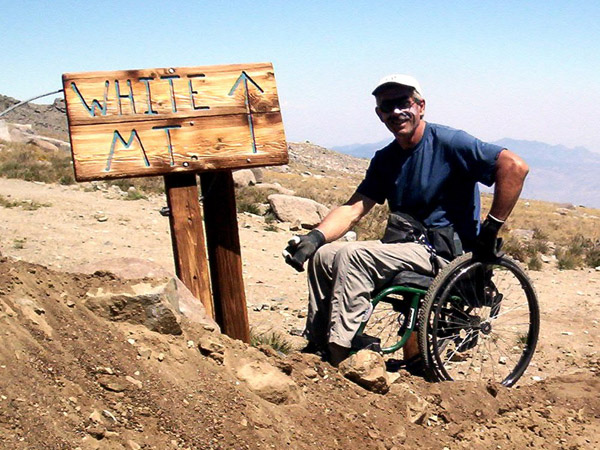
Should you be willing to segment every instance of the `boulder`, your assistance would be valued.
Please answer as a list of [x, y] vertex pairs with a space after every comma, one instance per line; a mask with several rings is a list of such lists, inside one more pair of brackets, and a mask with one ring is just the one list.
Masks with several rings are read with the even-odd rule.
[[257, 183], [254, 173], [251, 169], [242, 169], [240, 170], [233, 171], [233, 179], [235, 187], [244, 187], [254, 185]]
[[313, 200], [305, 198], [281, 194], [273, 194], [268, 197], [272, 209], [278, 219], [285, 222], [292, 222], [299, 221], [303, 228], [312, 229], [322, 221], [329, 211], [327, 207]]
[[32, 144], [37, 146], [38, 147], [43, 150], [50, 151], [58, 151], [59, 149], [57, 146], [52, 143], [42, 139], [34, 137], [31, 137], [27, 142], [28, 144]]
[[294, 191], [289, 189], [285, 188], [278, 183], [261, 183], [256, 185], [256, 188], [261, 189], [270, 189], [275, 191], [280, 194], [284, 194], [293, 196], [295, 193]]
[[264, 178], [263, 173], [263, 171], [261, 167], [255, 167], [250, 169], [254, 175], [256, 183], [262, 183]]
[[160, 265], [150, 261], [138, 258], [113, 258], [91, 263], [81, 267], [80, 271], [86, 273], [93, 273], [97, 271], [105, 271], [124, 279], [139, 279], [144, 278], [169, 279], [168, 283], [163, 283], [157, 288], [147, 288], [147, 284], [136, 285], [132, 288], [139, 294], [145, 294], [144, 289], [150, 289], [149, 293], [161, 292], [172, 307], [177, 315], [181, 315], [191, 322], [200, 324], [205, 328], [211, 330], [220, 329], [215, 321], [207, 315], [204, 307], [200, 300], [195, 297], [182, 281]]
[[387, 393], [390, 385], [390, 381], [386, 371], [385, 362], [382, 356], [378, 353], [368, 350], [362, 350], [340, 363], [339, 368], [340, 373], [345, 377], [370, 391], [381, 394]]
[[0, 140], [7, 141], [7, 142], [11, 141], [11, 138], [9, 129], [8, 125], [5, 120], [0, 120]]
[[251, 391], [263, 399], [275, 404], [294, 404], [299, 402], [300, 398], [300, 391], [298, 385], [288, 376], [272, 365], [265, 361], [249, 360], [242, 360], [238, 366], [235, 373], [238, 379], [244, 382]]

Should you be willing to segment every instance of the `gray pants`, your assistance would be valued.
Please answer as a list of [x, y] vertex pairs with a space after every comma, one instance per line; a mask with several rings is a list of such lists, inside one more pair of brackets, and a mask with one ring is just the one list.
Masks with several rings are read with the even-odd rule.
[[320, 248], [309, 262], [308, 272], [309, 292], [309, 307], [306, 328], [304, 335], [309, 341], [321, 346], [331, 343], [348, 348], [360, 325], [362, 317], [368, 309], [372, 292], [383, 287], [401, 270], [408, 270], [428, 275], [433, 271], [429, 252], [425, 246], [417, 243], [384, 244], [379, 241], [360, 241], [351, 243], [337, 242], [327, 244]]

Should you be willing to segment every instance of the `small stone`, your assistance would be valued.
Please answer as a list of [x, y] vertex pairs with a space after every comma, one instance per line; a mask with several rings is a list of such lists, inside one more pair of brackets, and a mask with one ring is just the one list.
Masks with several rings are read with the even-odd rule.
[[127, 389], [126, 388], [123, 384], [118, 382], [118, 381], [102, 379], [103, 380], [99, 380], [100, 385], [107, 390], [113, 392], [122, 392]]
[[189, 348], [193, 348], [194, 346], [195, 345], [193, 340], [188, 340], [187, 343], [187, 347]]
[[130, 376], [126, 376], [125, 379], [132, 384], [141, 389], [143, 387], [143, 383], [141, 381], [134, 378]]
[[131, 450], [141, 450], [142, 447], [139, 444], [132, 440], [128, 440], [127, 443], [127, 444]]
[[103, 422], [102, 414], [97, 410], [93, 410], [89, 417], [92, 421], [98, 424], [102, 424]]
[[146, 347], [142, 347], [139, 347], [137, 351], [139, 356], [144, 359], [150, 359], [152, 354], [152, 350]]
[[66, 305], [67, 307], [72, 308], [76, 305], [75, 304], [72, 300], [67, 300]]
[[136, 339], [130, 338], [126, 341], [130, 344], [133, 345], [134, 345], [136, 341], [134, 340]]
[[318, 374], [314, 369], [310, 368], [306, 368], [302, 373], [304, 376], [310, 379], [314, 379], [314, 378], [318, 377]]
[[108, 367], [96, 367], [95, 370], [96, 373], [109, 375], [113, 375], [115, 374], [112, 368]]
[[159, 353], [157, 356], [157, 360], [160, 362], [162, 362], [165, 358], [165, 357], [164, 353]]
[[530, 378], [534, 381], [538, 382], [543, 380], [543, 378], [539, 376], [533, 376]]
[[574, 335], [573, 334], [573, 332], [568, 331], [564, 331], [560, 333], [563, 335], [568, 336]]

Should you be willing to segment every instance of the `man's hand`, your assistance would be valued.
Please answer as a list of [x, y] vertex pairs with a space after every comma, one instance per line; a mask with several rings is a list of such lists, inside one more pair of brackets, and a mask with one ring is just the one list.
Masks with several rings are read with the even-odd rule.
[[503, 240], [497, 237], [503, 222], [488, 215], [488, 216], [482, 225], [478, 236], [475, 241], [473, 252], [473, 258], [476, 260], [485, 262], [497, 260], [499, 258], [505, 253], [501, 252], [502, 241]]
[[283, 253], [286, 263], [290, 265], [299, 272], [304, 271], [304, 265], [305, 261], [312, 257], [319, 247], [321, 247], [327, 240], [321, 231], [313, 230], [306, 235], [302, 236], [295, 236], [289, 241], [287, 246]]

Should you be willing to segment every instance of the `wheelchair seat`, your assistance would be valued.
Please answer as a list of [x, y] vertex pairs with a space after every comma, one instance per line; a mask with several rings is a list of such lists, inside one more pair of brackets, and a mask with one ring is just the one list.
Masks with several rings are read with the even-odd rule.
[[428, 290], [432, 283], [435, 277], [417, 273], [412, 271], [405, 270], [399, 272], [390, 282], [387, 286], [405, 286], [423, 289], [424, 291]]

